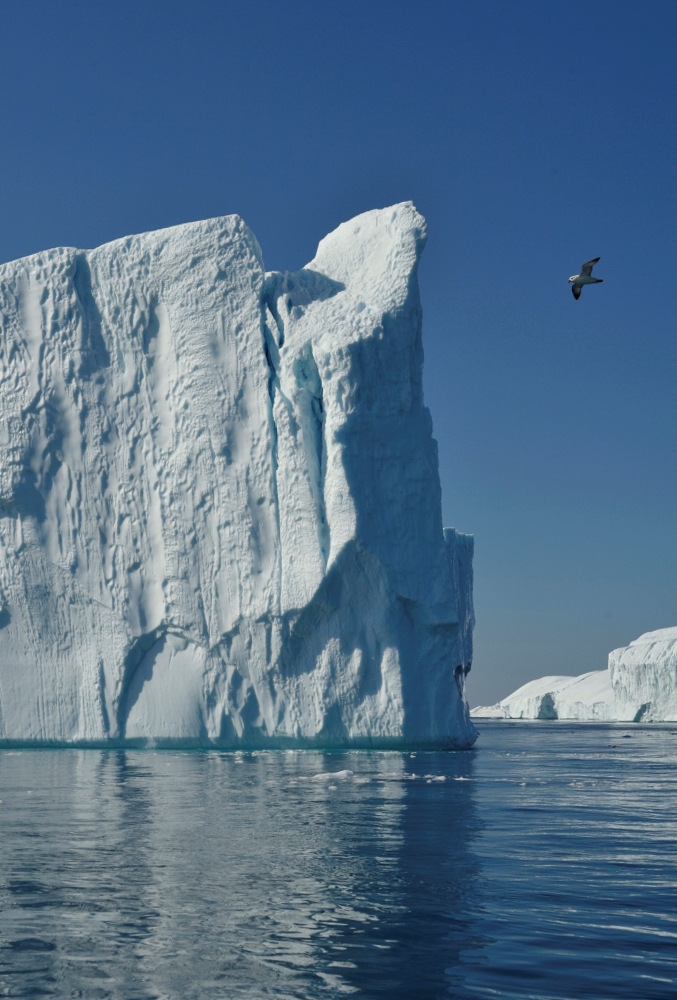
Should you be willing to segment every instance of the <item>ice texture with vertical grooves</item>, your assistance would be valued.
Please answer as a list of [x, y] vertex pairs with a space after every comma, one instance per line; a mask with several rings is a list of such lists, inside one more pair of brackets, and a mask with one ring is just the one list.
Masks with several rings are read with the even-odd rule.
[[626, 647], [613, 650], [609, 655], [609, 673], [615, 694], [618, 718], [624, 721], [648, 722], [677, 721], [677, 627], [669, 627], [645, 633], [634, 640]]
[[422, 347], [417, 265], [425, 240], [425, 222], [409, 202], [358, 216], [326, 237], [306, 269], [266, 275], [258, 243], [241, 218], [229, 216], [119, 240], [92, 251], [53, 249], [0, 268], [0, 741], [169, 745], [470, 745], [475, 739], [463, 688], [472, 648], [472, 538], [442, 528], [436, 445], [422, 395]]

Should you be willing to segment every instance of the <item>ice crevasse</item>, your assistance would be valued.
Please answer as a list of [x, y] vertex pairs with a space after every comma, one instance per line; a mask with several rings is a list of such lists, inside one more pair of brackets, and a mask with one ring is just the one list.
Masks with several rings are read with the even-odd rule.
[[297, 273], [265, 273], [258, 242], [240, 217], [228, 216], [119, 240], [94, 250], [56, 249], [0, 266], [0, 741], [93, 744], [467, 746], [475, 739], [463, 681], [472, 657], [472, 537], [442, 527], [437, 451], [422, 393], [422, 347], [417, 265], [425, 240], [425, 222], [409, 202], [359, 216], [325, 237], [309, 265]]

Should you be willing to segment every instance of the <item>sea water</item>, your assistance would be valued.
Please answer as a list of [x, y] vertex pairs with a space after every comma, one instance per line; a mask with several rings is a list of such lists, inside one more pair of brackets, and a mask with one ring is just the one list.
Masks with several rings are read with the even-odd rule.
[[63, 750], [0, 751], [0, 997], [156, 998], [444, 998], [675, 998], [677, 989], [677, 727], [482, 722], [474, 750], [448, 753], [304, 752], [247, 753]]

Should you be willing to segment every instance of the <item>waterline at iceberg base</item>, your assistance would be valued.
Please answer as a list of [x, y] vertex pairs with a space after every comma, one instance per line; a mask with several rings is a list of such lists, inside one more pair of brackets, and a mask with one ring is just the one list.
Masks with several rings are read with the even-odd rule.
[[677, 721], [677, 628], [673, 627], [645, 633], [628, 645], [612, 651], [609, 655], [608, 670], [594, 671], [578, 676], [546, 676], [529, 682], [493, 706], [478, 706], [471, 711], [471, 717], [482, 718], [624, 722], [660, 722]]
[[417, 265], [425, 240], [425, 222], [409, 202], [353, 218], [323, 240], [313, 261], [298, 273], [265, 273], [258, 242], [239, 216], [229, 216], [119, 240], [92, 251], [55, 249], [0, 267], [0, 738], [3, 742], [207, 746], [469, 746], [476, 738], [464, 693], [472, 652], [472, 538], [442, 527], [437, 448], [422, 396], [422, 347]]

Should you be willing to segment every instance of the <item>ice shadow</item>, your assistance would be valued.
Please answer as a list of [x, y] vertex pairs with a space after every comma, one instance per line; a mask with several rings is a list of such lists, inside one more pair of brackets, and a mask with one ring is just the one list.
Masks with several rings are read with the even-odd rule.
[[80, 346], [80, 357], [79, 376], [86, 379], [95, 375], [101, 370], [110, 366], [111, 361], [102, 330], [102, 316], [93, 294], [91, 272], [88, 260], [84, 253], [78, 253], [74, 259], [72, 279], [80, 307], [82, 318], [82, 334]]

